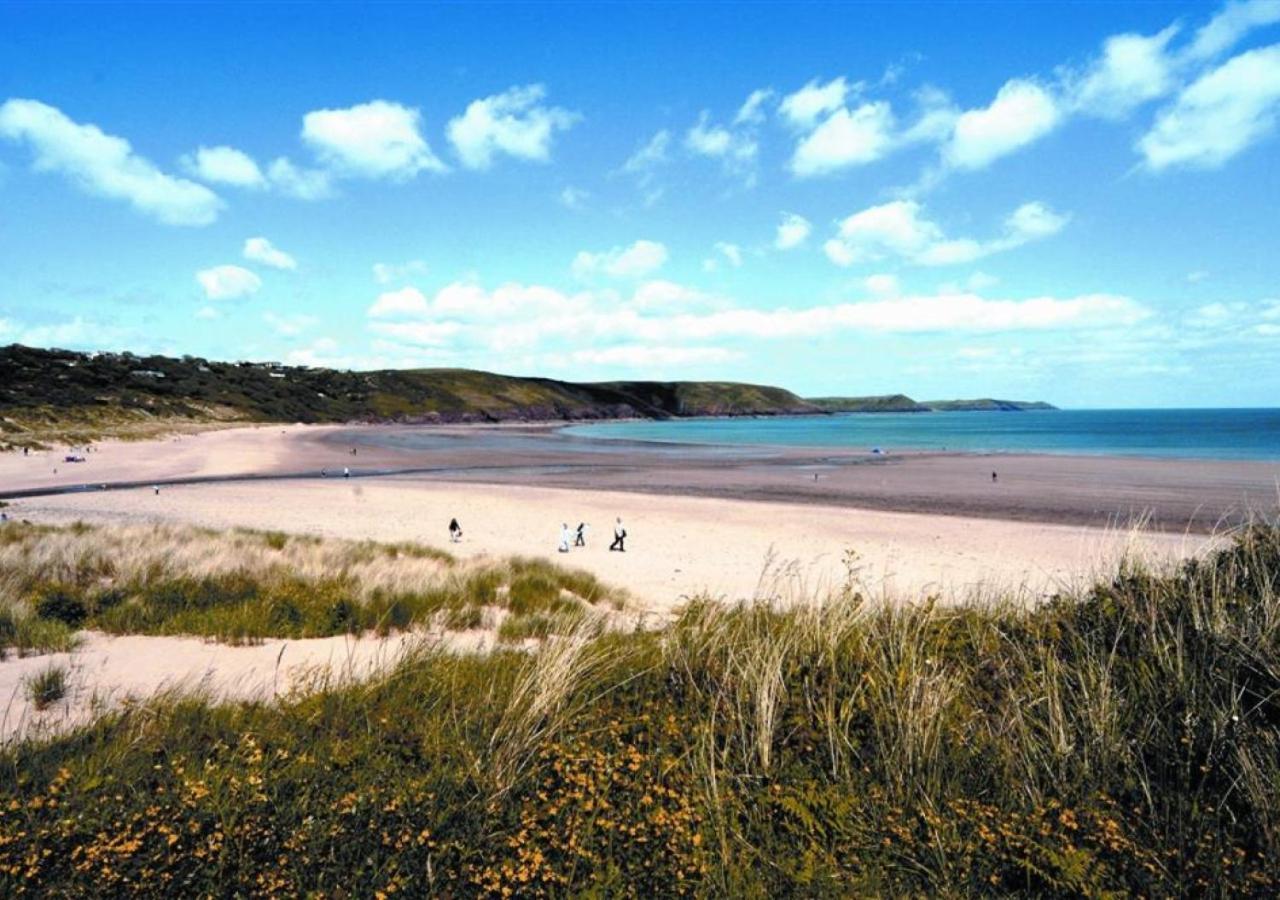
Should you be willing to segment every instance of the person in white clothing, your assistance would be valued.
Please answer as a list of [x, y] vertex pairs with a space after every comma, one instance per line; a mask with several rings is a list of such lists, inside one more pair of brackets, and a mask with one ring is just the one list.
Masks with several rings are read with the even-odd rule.
[[567, 553], [570, 551], [570, 541], [571, 537], [569, 527], [567, 523], [562, 523], [558, 552]]
[[626, 552], [624, 544], [627, 533], [620, 517], [617, 517], [614, 530], [614, 540], [608, 549], [612, 551]]

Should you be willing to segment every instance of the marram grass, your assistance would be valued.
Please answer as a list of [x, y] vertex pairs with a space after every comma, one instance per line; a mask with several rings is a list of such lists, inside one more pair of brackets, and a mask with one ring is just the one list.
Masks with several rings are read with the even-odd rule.
[[1160, 575], [1130, 564], [1089, 591], [1032, 608], [988, 603], [894, 608], [866, 604], [851, 590], [785, 607], [694, 602], [659, 631], [620, 633], [585, 627], [547, 638], [536, 652], [499, 649], [484, 657], [423, 650], [374, 682], [326, 688], [276, 704], [211, 705], [200, 698], [166, 697], [111, 715], [64, 739], [13, 746], [0, 757], [0, 894], [8, 896], [938, 896], [1275, 896], [1280, 851], [1280, 531], [1253, 527], [1209, 559]]

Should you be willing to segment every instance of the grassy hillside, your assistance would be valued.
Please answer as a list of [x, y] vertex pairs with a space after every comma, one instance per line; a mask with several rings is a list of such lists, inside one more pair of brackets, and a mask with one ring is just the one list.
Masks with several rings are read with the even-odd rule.
[[1025, 401], [982, 398], [969, 400], [924, 401], [923, 405], [934, 411], [1013, 411], [1036, 410], [1053, 410], [1057, 407], [1042, 401]]
[[[429, 647], [369, 684], [317, 681], [316, 690], [276, 702], [223, 704], [173, 694], [133, 704], [65, 737], [0, 750], [0, 896], [848, 897], [852, 896], [1273, 897], [1280, 886], [1280, 531], [1257, 527], [1208, 560], [1160, 575], [1130, 564], [1089, 590], [1030, 609], [1020, 603], [873, 605], [853, 583], [806, 602], [732, 606], [696, 599], [659, 631], [572, 630], [532, 650], [454, 655]], [[61, 572], [70, 598], [98, 597], [116, 554], [108, 533], [82, 533], [56, 554], [12, 522], [14, 540], [71, 564]], [[406, 565], [378, 548], [292, 548], [280, 550], [281, 578], [298, 563], [342, 565], [355, 550], [371, 565]], [[155, 575], [156, 596], [190, 575], [203, 557], [191, 553]], [[52, 669], [27, 687], [55, 707], [63, 687]], [[35, 571], [27, 553], [7, 556], [0, 585]]]
[[88, 354], [12, 346], [0, 348], [0, 441], [19, 443], [34, 435], [109, 431], [156, 422], [331, 422], [364, 421], [435, 422], [580, 419], [714, 415], [768, 415], [815, 411], [814, 407], [780, 388], [721, 382], [622, 382], [583, 384], [457, 369], [396, 370], [356, 372], [260, 363], [223, 363], [192, 357], [137, 356], [130, 354]]
[[808, 402], [827, 412], [918, 412], [941, 411], [999, 411], [1052, 410], [1057, 408], [1043, 401], [1021, 401], [984, 398], [968, 400], [930, 401], [920, 402], [902, 394], [877, 396], [806, 398]]
[[828, 412], [927, 412], [928, 408], [904, 394], [858, 397], [840, 397], [806, 398], [811, 403]]

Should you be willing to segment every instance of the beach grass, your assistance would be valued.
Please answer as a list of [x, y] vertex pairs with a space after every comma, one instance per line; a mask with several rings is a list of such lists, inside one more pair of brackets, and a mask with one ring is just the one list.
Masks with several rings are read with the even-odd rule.
[[505, 610], [506, 629], [546, 633], [548, 627], [595, 608], [619, 610], [626, 601], [623, 592], [608, 589], [591, 575], [527, 558], [463, 564], [441, 550], [421, 545], [329, 540], [271, 532], [238, 531], [222, 532], [175, 526], [92, 527], [83, 525], [55, 528], [9, 523], [0, 530], [0, 651], [65, 650], [77, 629], [92, 628], [114, 634], [197, 635], [234, 643], [273, 638], [305, 638], [374, 631], [383, 634], [441, 622], [448, 628], [480, 627], [488, 610]]
[[[768, 599], [733, 606], [697, 598], [661, 629], [620, 632], [582, 621], [528, 649], [457, 655], [426, 647], [371, 682], [318, 685], [278, 703], [220, 703], [175, 693], [128, 707], [64, 737], [15, 744], [0, 754], [0, 891], [6, 895], [483, 896], [1275, 896], [1280, 851], [1280, 530], [1253, 526], [1211, 556], [1160, 572], [1132, 560], [1088, 590], [1034, 607], [994, 601], [896, 606], [867, 602], [852, 583], [820, 597]], [[539, 571], [532, 596], [549, 596]]]

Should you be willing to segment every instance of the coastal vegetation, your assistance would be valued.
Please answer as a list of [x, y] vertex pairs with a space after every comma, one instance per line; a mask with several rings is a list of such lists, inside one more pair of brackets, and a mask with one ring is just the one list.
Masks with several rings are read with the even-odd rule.
[[924, 412], [991, 411], [1012, 412], [1032, 410], [1052, 410], [1057, 408], [1043, 401], [1026, 401], [985, 398], [966, 400], [947, 400], [917, 401], [904, 394], [855, 397], [831, 397], [807, 398], [808, 402], [827, 412]]
[[625, 606], [625, 593], [605, 587], [590, 573], [553, 566], [539, 559], [515, 558], [499, 562], [460, 563], [443, 551], [419, 545], [329, 540], [271, 532], [236, 531], [223, 533], [178, 526], [93, 527], [82, 525], [59, 528], [10, 523], [0, 530], [0, 654], [69, 649], [79, 628], [92, 628], [115, 634], [191, 634], [234, 643], [271, 637], [304, 638], [373, 631], [384, 633], [435, 624], [456, 631], [494, 623], [509, 640], [564, 630], [598, 610], [604, 616]]
[[[1165, 572], [1131, 560], [1088, 590], [1032, 607], [989, 599], [885, 605], [865, 600], [851, 554], [849, 582], [820, 597], [806, 596], [784, 577], [763, 583], [757, 600], [737, 605], [695, 597], [661, 628], [620, 632], [576, 625], [529, 648], [456, 655], [427, 647], [366, 683], [322, 684], [277, 703], [224, 703], [174, 693], [127, 705], [66, 736], [11, 745], [0, 753], [0, 892], [7, 896], [616, 896], [942, 896], [1029, 894], [1047, 896], [1275, 896], [1280, 848], [1280, 530], [1256, 525], [1236, 533], [1218, 552]], [[430, 551], [397, 551], [279, 536], [234, 534], [207, 538], [237, 542], [252, 573], [280, 552], [280, 578], [332, 579], [342, 563], [386, 589], [398, 580], [375, 570], [405, 562], [431, 580], [460, 566]], [[5, 569], [36, 573], [38, 557], [77, 563], [52, 572], [78, 590], [89, 589], [93, 542], [116, 548], [109, 530], [21, 532], [6, 548]], [[173, 560], [161, 580], [210, 575], [192, 552]]]
[[170, 433], [237, 423], [438, 423], [734, 416], [810, 415], [846, 411], [901, 411], [1052, 408], [1046, 404], [996, 400], [942, 401], [921, 404], [904, 395], [803, 399], [783, 388], [723, 381], [626, 381], [579, 383], [459, 369], [390, 370], [358, 372], [266, 362], [217, 362], [189, 356], [179, 358], [125, 353], [83, 353], [12, 345], [0, 348], [0, 449], [58, 444], [80, 444], [109, 437], [147, 439]]
[[0, 445], [23, 446], [52, 441], [74, 443], [109, 436], [153, 437], [157, 432], [210, 423], [267, 422], [480, 422], [725, 415], [773, 415], [817, 412], [816, 408], [782, 388], [726, 382], [638, 382], [578, 383], [458, 369], [393, 370], [357, 372], [265, 362], [216, 362], [189, 356], [179, 358], [45, 350], [13, 345], [0, 348]]

